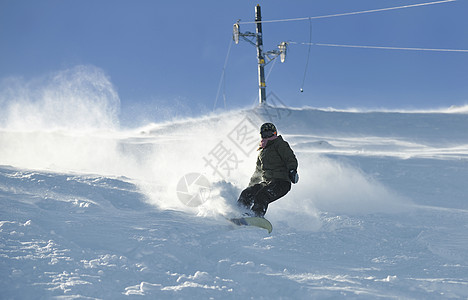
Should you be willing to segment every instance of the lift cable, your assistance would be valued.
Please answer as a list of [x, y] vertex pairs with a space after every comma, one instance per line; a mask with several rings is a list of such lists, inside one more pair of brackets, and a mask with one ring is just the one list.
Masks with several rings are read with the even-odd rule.
[[448, 49], [428, 48], [424, 48], [416, 47], [418, 48], [404, 47], [379, 46], [356, 45], [333, 44], [325, 43], [312, 43], [298, 42], [290, 41], [287, 43], [292, 44], [296, 44], [314, 46], [336, 47], [351, 48], [358, 48], [371, 49], [394, 50], [419, 51], [423, 51], [444, 52], [463, 52], [467, 53], [468, 51], [467, 49]]
[[[259, 21], [262, 23], [289, 22], [292, 21], [302, 21], [312, 19], [319, 19], [336, 17], [354, 15], [370, 13], [386, 11], [393, 10], [410, 8], [414, 7], [418, 7], [432, 5], [458, 1], [456, 0], [440, 0], [442, 1], [437, 1], [408, 5], [392, 7], [377, 9], [360, 11], [345, 13], [327, 15], [311, 17], [290, 18], [288, 19], [266, 20]], [[258, 22], [252, 21], [250, 22], [239, 22], [239, 24], [254, 24]]]

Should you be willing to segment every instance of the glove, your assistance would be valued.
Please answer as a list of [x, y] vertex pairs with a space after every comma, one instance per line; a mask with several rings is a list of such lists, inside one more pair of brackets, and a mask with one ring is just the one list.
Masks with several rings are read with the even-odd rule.
[[289, 170], [289, 178], [292, 183], [295, 184], [297, 183], [299, 179], [299, 174], [298, 176], [297, 171], [292, 169], [293, 170]]

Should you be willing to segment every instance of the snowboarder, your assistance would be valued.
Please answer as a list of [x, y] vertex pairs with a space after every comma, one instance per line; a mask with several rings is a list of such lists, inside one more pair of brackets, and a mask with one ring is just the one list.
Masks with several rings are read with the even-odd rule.
[[259, 151], [255, 171], [250, 180], [249, 186], [241, 192], [240, 196], [237, 202], [239, 206], [248, 210], [247, 214], [259, 217], [263, 217], [265, 215], [268, 205], [274, 201], [286, 195], [291, 190], [291, 183], [298, 183], [298, 178], [297, 169], [298, 163], [294, 153], [287, 142], [283, 140], [282, 136], [277, 134], [277, 130], [274, 124], [270, 123], [264, 123], [260, 129], [260, 134], [262, 138], [258, 149]]

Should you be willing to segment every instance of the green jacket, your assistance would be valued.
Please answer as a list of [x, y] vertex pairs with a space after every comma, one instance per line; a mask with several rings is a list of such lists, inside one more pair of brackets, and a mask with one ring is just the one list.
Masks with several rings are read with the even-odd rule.
[[263, 148], [261, 148], [257, 158], [256, 169], [250, 180], [249, 186], [259, 183], [263, 181], [268, 182], [275, 180], [281, 180], [290, 181], [289, 176], [289, 170], [293, 169], [297, 171], [298, 163], [294, 153], [287, 142], [283, 140], [282, 136], [280, 135], [274, 140], [268, 141], [267, 145]]

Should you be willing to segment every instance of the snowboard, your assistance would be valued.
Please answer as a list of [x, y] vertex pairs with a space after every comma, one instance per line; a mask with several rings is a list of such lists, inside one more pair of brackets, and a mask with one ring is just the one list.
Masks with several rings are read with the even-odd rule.
[[272, 225], [267, 219], [260, 217], [241, 217], [237, 218], [232, 218], [228, 220], [238, 226], [253, 226], [265, 229], [270, 233], [272, 232]]

